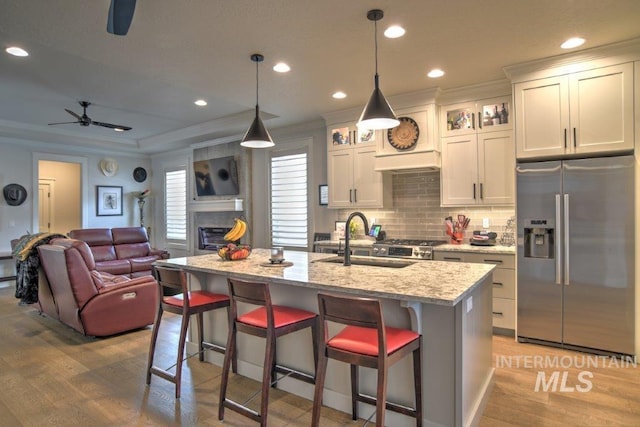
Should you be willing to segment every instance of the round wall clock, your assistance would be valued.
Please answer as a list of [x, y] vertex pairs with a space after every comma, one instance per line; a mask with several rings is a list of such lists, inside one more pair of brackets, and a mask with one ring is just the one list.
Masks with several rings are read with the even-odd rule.
[[414, 147], [417, 143], [419, 135], [419, 128], [417, 123], [410, 117], [401, 117], [397, 119], [400, 121], [400, 125], [387, 131], [387, 135], [390, 145], [399, 150], [406, 150]]
[[133, 172], [133, 176], [135, 181], [140, 183], [145, 181], [147, 177], [147, 173], [145, 169], [141, 167], [136, 167]]

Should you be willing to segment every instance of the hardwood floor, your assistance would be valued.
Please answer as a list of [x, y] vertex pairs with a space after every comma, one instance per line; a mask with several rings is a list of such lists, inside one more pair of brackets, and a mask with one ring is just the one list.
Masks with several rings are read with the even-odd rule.
[[[183, 425], [240, 426], [255, 425], [251, 421], [231, 411], [226, 410], [224, 424], [217, 420], [220, 368], [193, 358], [184, 365], [181, 399], [175, 400], [173, 384], [155, 377], [150, 388], [145, 385], [145, 372], [150, 332], [149, 328], [104, 339], [87, 338], [54, 320], [40, 315], [34, 307], [18, 305], [18, 300], [13, 297], [13, 287], [0, 289], [0, 426], [68, 426], [73, 425], [110, 426]], [[533, 356], [559, 356], [567, 363], [582, 354], [528, 344], [518, 344], [511, 338], [495, 336], [494, 341], [495, 384], [480, 425], [484, 427], [495, 426], [562, 426], [640, 425], [640, 367], [609, 367], [600, 365], [596, 368], [565, 367], [538, 369], [534, 364]], [[269, 426], [306, 426], [310, 424], [311, 402], [274, 388], [269, 409]], [[173, 362], [178, 322], [167, 322], [173, 324], [160, 332], [157, 359], [169, 367]], [[363, 426], [365, 420], [351, 421], [350, 415], [323, 407], [321, 426]], [[587, 387], [586, 379], [592, 382], [591, 391], [552, 391], [550, 379], [555, 371], [569, 372], [565, 387]], [[244, 394], [248, 395], [259, 388], [257, 382], [237, 377], [230, 385], [230, 393], [235, 397]], [[546, 391], [535, 391], [538, 370], [544, 371], [550, 388]], [[587, 370], [593, 372], [593, 378], [583, 377], [583, 382], [578, 381], [578, 373]]]

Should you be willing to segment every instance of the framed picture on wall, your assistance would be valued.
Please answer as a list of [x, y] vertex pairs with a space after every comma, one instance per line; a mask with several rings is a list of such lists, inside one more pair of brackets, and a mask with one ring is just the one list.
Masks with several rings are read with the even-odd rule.
[[339, 239], [344, 239], [345, 237], [346, 222], [342, 221], [335, 221], [335, 230], [337, 233]]
[[324, 206], [328, 205], [328, 185], [324, 184], [326, 185], [320, 185], [319, 188], [319, 205]]
[[123, 216], [123, 211], [122, 203], [123, 201], [123, 186], [96, 186], [96, 216]]

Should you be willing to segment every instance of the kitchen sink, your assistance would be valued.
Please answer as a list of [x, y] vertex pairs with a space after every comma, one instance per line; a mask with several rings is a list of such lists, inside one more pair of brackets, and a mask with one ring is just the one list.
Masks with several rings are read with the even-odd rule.
[[[411, 265], [415, 263], [414, 261], [395, 259], [381, 258], [361, 257], [351, 256], [351, 265], [360, 265], [381, 267], [394, 268], [403, 268]], [[344, 257], [337, 256], [313, 261], [316, 262], [343, 264], [344, 262]]]

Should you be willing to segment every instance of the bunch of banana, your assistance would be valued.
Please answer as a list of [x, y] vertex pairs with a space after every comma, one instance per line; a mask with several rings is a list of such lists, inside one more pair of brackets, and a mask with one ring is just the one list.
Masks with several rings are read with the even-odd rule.
[[235, 218], [235, 223], [232, 229], [224, 236], [224, 240], [234, 242], [239, 240], [246, 233], [247, 225], [245, 221], [239, 218]]

